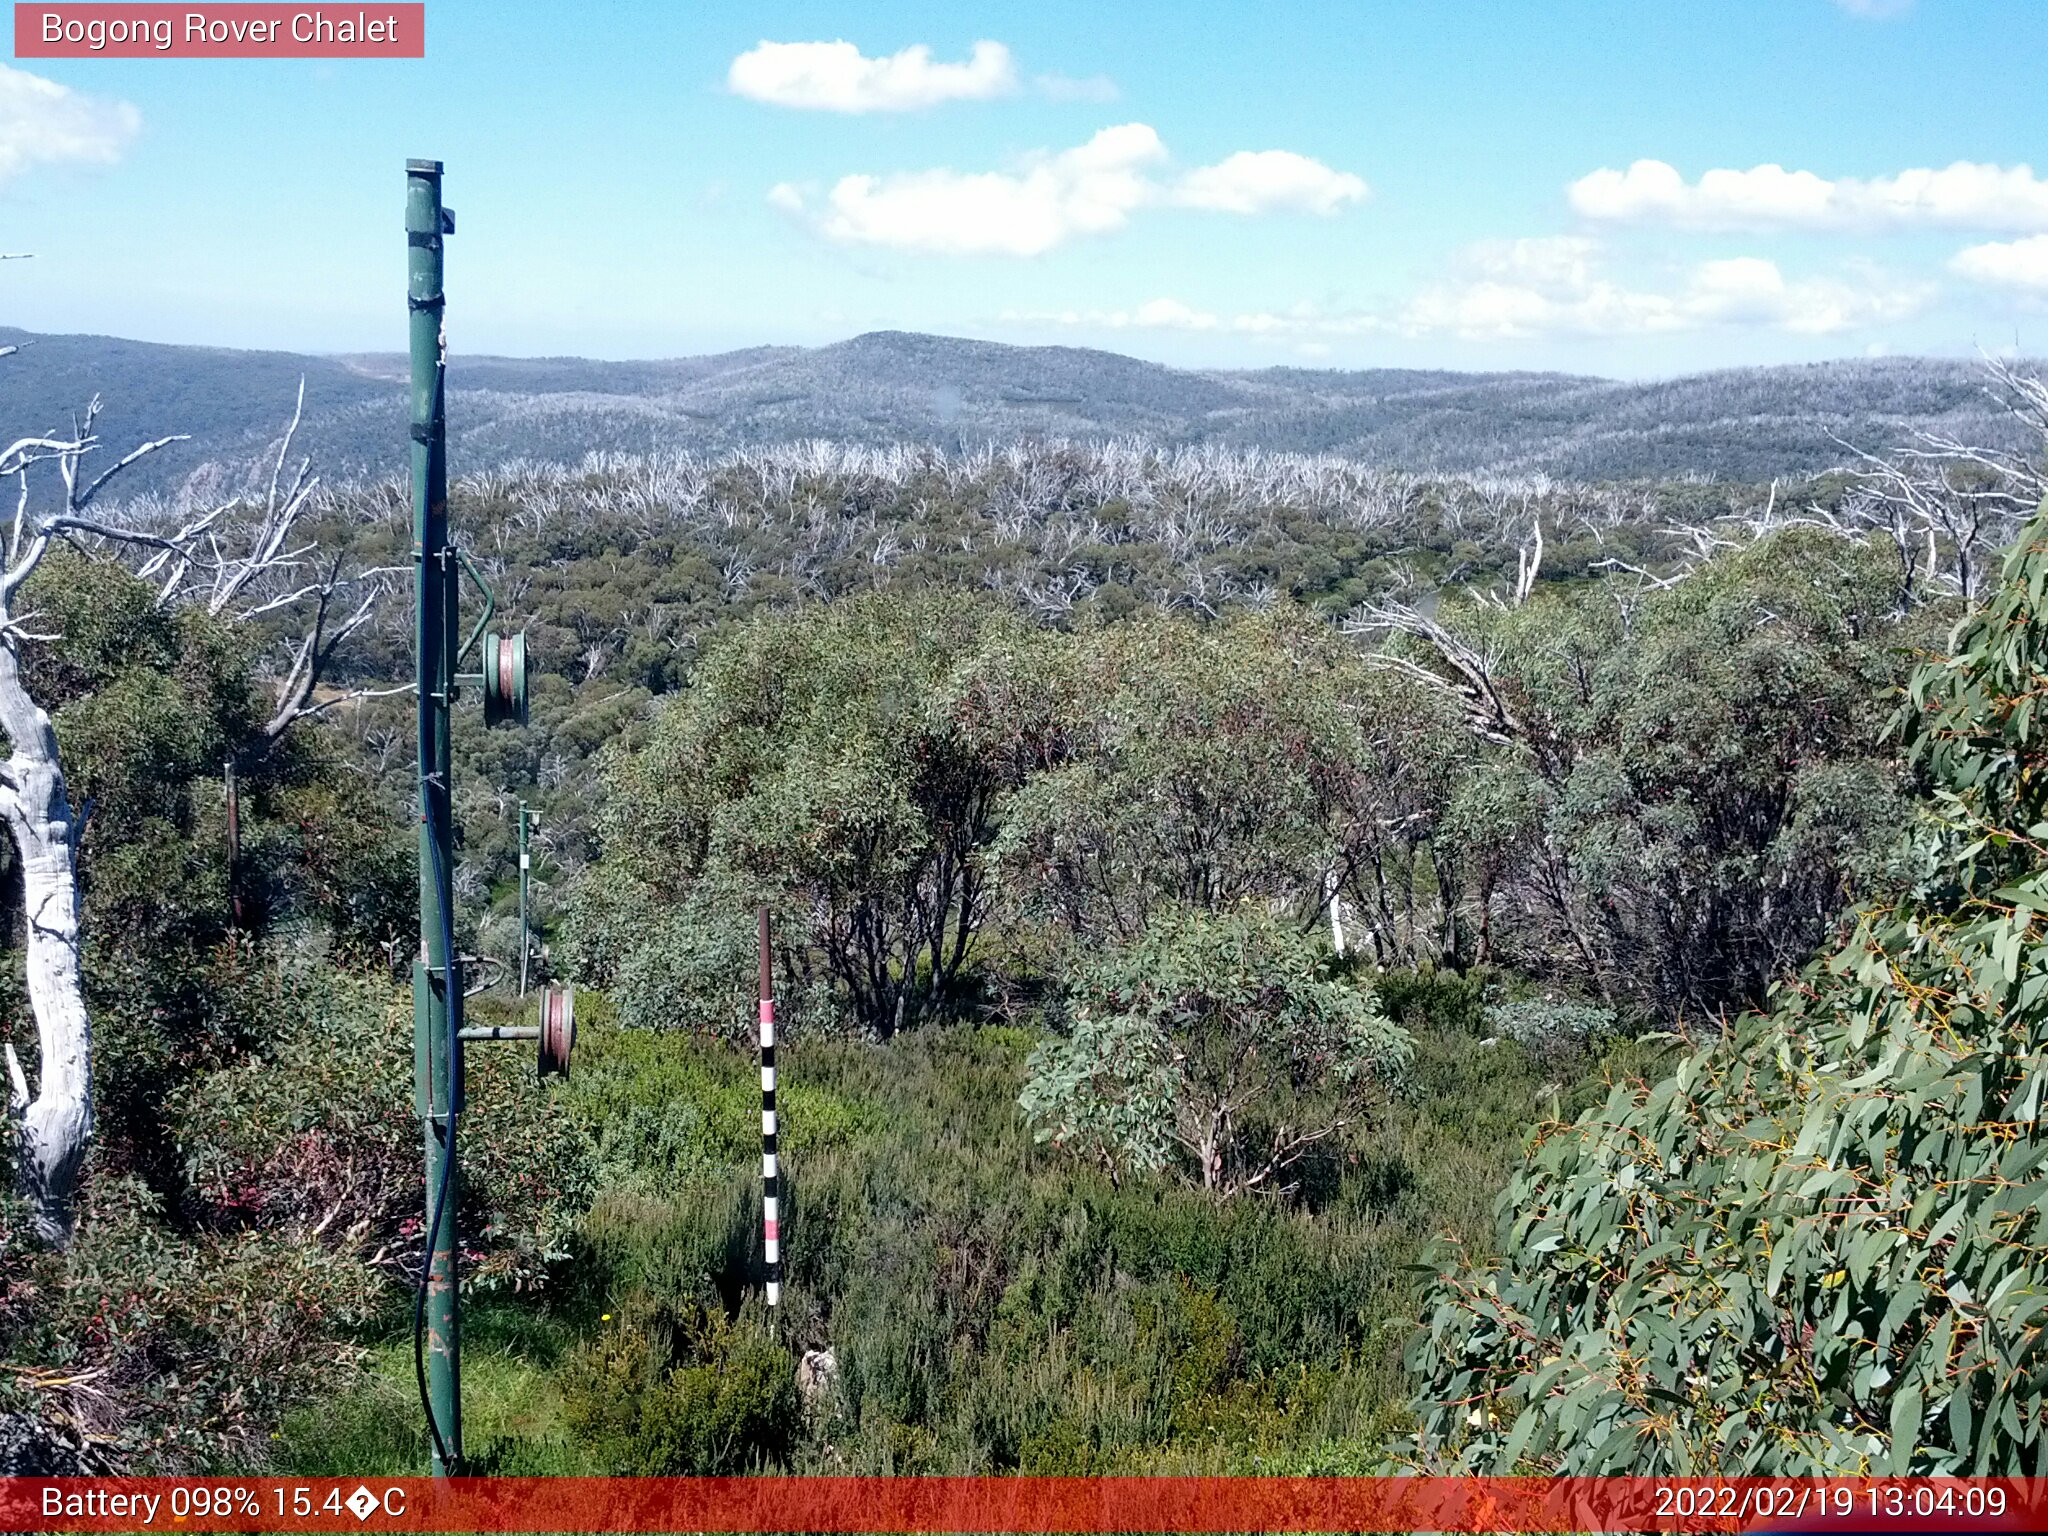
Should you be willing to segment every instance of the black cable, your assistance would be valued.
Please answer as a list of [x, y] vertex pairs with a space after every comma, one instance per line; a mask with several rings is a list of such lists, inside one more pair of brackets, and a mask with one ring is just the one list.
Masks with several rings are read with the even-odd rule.
[[[426, 1319], [425, 1310], [434, 1256], [455, 1164], [455, 1124], [461, 1086], [461, 1044], [453, 1027], [454, 977], [452, 919], [447, 900], [445, 852], [431, 835], [428, 840], [434, 852], [436, 901], [442, 939], [444, 997], [451, 1012], [449, 1034], [451, 1068], [443, 1145], [443, 1167], [430, 1217], [416, 1291], [415, 1328], [415, 1361], [418, 1392], [437, 1458], [451, 1473], [455, 1472], [432, 1403], [425, 1360]], [[424, 765], [431, 746], [424, 708], [421, 712], [421, 760]], [[431, 819], [429, 780], [423, 772], [421, 786], [422, 816]], [[429, 1042], [429, 1068], [431, 1073], [432, 1048]]]

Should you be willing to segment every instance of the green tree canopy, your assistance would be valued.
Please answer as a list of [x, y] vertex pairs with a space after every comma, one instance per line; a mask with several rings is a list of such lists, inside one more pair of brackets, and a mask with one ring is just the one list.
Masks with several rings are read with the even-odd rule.
[[1455, 603], [1445, 619], [1491, 660], [1496, 683], [1515, 718], [1513, 750], [1467, 757], [1452, 825], [1481, 901], [1489, 957], [1537, 974], [1560, 974], [1631, 1012], [1664, 1018], [1761, 1005], [1771, 985], [1810, 956], [1842, 907], [1879, 875], [1903, 812], [1901, 766], [1878, 738], [1913, 647], [1939, 638], [1925, 611], [1896, 612], [1897, 573], [1882, 549], [1817, 529], [1791, 529], [1706, 563], [1672, 587], [1628, 592], [1619, 580], [1541, 594], [1515, 610]]
[[602, 833], [610, 857], [580, 893], [572, 918], [576, 953], [587, 979], [622, 982], [621, 1010], [632, 1023], [673, 1023], [678, 994], [727, 991], [753, 976], [747, 941], [757, 901], [783, 913], [786, 964], [800, 973], [813, 953], [861, 1026], [879, 1036], [953, 1006], [965, 984], [993, 899], [987, 860], [1002, 797], [1013, 781], [1008, 732], [976, 705], [978, 673], [1024, 626], [1004, 610], [957, 595], [868, 595], [794, 614], [758, 616], [706, 659], [688, 690], [660, 717], [644, 750], [613, 756]]
[[1411, 903], [1414, 848], [1434, 831], [1449, 797], [1451, 760], [1469, 745], [1437, 701], [1401, 681], [1374, 672], [1325, 624], [1286, 608], [1205, 623], [1153, 615], [1079, 633], [1066, 642], [1058, 755], [1015, 796], [999, 843], [1022, 902], [1086, 944], [1133, 939], [1161, 904], [1220, 910], [1252, 898], [1283, 901], [1308, 917], [1322, 911], [1330, 891], [1346, 881], [1373, 890], [1368, 917], [1384, 914], [1390, 941]]
[[1501, 1261], [1474, 1269], [1447, 1255], [1409, 1359], [1421, 1376], [1419, 1441], [1403, 1457], [1426, 1466], [1581, 1473], [2038, 1473], [2048, 1469], [2044, 1164], [2043, 1104], [2048, 1078], [2048, 814], [2036, 697], [2048, 662], [2048, 506], [2014, 546], [1989, 606], [1957, 628], [1946, 657], [1920, 667], [1895, 726], [1925, 791], [1894, 894], [1856, 910], [1839, 945], [1779, 992], [1772, 1012], [1747, 1016], [1656, 1084], [1623, 1083], [1575, 1125], [1547, 1127], [1499, 1205]]

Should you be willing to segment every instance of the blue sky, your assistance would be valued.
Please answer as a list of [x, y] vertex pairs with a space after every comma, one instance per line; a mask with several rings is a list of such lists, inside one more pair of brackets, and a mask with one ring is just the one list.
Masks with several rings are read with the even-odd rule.
[[0, 73], [0, 249], [35, 257], [0, 265], [0, 320], [34, 329], [325, 352], [402, 346], [402, 161], [442, 157], [461, 229], [450, 247], [451, 344], [465, 351], [655, 357], [902, 327], [1017, 342], [1098, 345], [1179, 364], [1558, 368], [1630, 376], [1832, 356], [2048, 349], [2048, 5], [2028, 0], [1356, 0], [1328, 3], [719, 5], [430, 0], [425, 61], [25, 60]]

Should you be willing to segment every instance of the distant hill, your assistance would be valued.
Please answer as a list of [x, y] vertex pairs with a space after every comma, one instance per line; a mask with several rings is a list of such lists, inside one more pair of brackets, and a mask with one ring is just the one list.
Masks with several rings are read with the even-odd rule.
[[[1460, 373], [1424, 370], [1185, 371], [1089, 348], [1017, 346], [898, 332], [875, 332], [821, 348], [767, 347], [663, 362], [457, 356], [451, 359], [451, 451], [457, 471], [517, 459], [575, 462], [589, 451], [709, 450], [813, 437], [855, 442], [918, 441], [953, 447], [1023, 438], [1140, 436], [1170, 445], [1200, 443], [1343, 455], [1411, 471], [1495, 472], [1599, 480], [1699, 477], [1752, 481], [1819, 471], [1844, 457], [1830, 435], [1877, 449], [1924, 429], [2009, 447], [2023, 440], [1984, 393], [1981, 369], [1966, 360], [1881, 359], [1721, 371], [1641, 384], [1554, 373]], [[194, 440], [161, 456], [158, 484], [212, 464], [245, 461], [281, 429], [302, 375], [308, 392], [303, 443], [329, 475], [392, 472], [403, 464], [405, 359], [398, 355], [318, 356], [163, 345], [92, 336], [39, 336], [0, 327], [0, 343], [22, 346], [0, 365], [0, 423], [23, 430], [60, 425], [96, 391], [106, 400], [105, 430], [117, 443], [182, 431]]]

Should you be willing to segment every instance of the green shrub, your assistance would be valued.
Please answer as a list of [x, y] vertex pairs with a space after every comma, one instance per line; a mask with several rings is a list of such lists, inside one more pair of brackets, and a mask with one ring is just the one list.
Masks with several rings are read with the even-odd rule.
[[1082, 968], [1073, 982], [1073, 1033], [1043, 1045], [1031, 1056], [1020, 1104], [1040, 1138], [1118, 1174], [1179, 1166], [1205, 1189], [1224, 1195], [1295, 1183], [1304, 1159], [1354, 1126], [1377, 1096], [1401, 1081], [1413, 1045], [1408, 1033], [1387, 1021], [1360, 990], [1331, 975], [1327, 958], [1292, 924], [1248, 903], [1231, 910], [1163, 909], [1140, 937], [1110, 949]]
[[800, 1421], [794, 1361], [785, 1349], [760, 1333], [698, 1306], [678, 1309], [636, 1307], [621, 1312], [608, 1329], [570, 1358], [562, 1379], [565, 1419], [599, 1462], [617, 1475], [662, 1476], [732, 1474], [778, 1463], [787, 1456]]
[[[170, 1116], [185, 1177], [189, 1212], [217, 1231], [257, 1226], [321, 1234], [361, 1255], [406, 1251], [422, 1224], [420, 1124], [413, 1101], [412, 1009], [388, 986], [283, 955], [266, 971], [267, 1038], [236, 1063], [202, 1075], [169, 1096]], [[485, 1045], [468, 1049], [466, 1126], [478, 1129], [462, 1138], [463, 1197], [472, 1286], [531, 1285], [565, 1254], [566, 1237], [591, 1195], [592, 1163], [584, 1142], [563, 1112], [561, 1094], [535, 1081], [529, 1050]]]
[[1488, 978], [1484, 971], [1464, 972], [1435, 969], [1386, 970], [1375, 978], [1373, 984], [1380, 1010], [1390, 1019], [1412, 1028], [1424, 1026], [1447, 1032], [1466, 1032], [1476, 1036], [1485, 1033]]
[[987, 858], [1001, 800], [1018, 774], [1018, 723], [1001, 698], [1010, 651], [1028, 631], [1008, 609], [956, 593], [867, 594], [789, 614], [759, 614], [704, 659], [687, 690], [660, 713], [644, 748], [607, 758], [606, 865], [589, 873], [572, 902], [571, 930], [593, 981], [617, 986], [629, 1020], [727, 1023], [754, 970], [746, 933], [758, 903], [777, 912], [777, 985], [800, 1019], [834, 997], [863, 1031], [884, 1039], [902, 1025], [957, 1014], [974, 995], [975, 941], [993, 911]]
[[70, 1422], [96, 1437], [99, 1453], [125, 1472], [169, 1474], [237, 1470], [266, 1463], [270, 1428], [284, 1408], [322, 1389], [353, 1355], [348, 1339], [377, 1314], [379, 1282], [361, 1263], [297, 1234], [247, 1231], [217, 1237], [180, 1235], [165, 1222], [158, 1198], [137, 1179], [101, 1177], [90, 1185], [76, 1240], [63, 1254], [35, 1249], [11, 1218], [0, 1229], [0, 1335], [6, 1339], [10, 1370], [0, 1375], [0, 1408]]
[[1588, 1048], [1616, 1030], [1616, 1015], [1611, 1008], [1547, 995], [1489, 1005], [1485, 1016], [1496, 1037], [1515, 1041], [1546, 1067], [1555, 1067], [1581, 1058]]
[[1916, 884], [1857, 910], [1840, 945], [1779, 992], [1773, 1012], [1749, 1016], [1653, 1084], [1617, 1083], [1601, 1106], [1546, 1134], [1499, 1202], [1500, 1262], [1471, 1271], [1446, 1255], [1410, 1358], [1420, 1376], [1419, 1437], [1402, 1459], [1421, 1466], [1579, 1474], [2010, 1474], [2048, 1470], [2048, 1370], [2039, 1323], [2048, 1295], [2041, 1166], [2048, 1157], [2041, 1116], [2048, 1089], [2048, 873], [2039, 850], [2048, 812], [2048, 754], [2036, 722], [2039, 678], [2048, 668], [2048, 506], [2008, 557], [2003, 587], [1953, 638], [1950, 656], [1921, 667], [1895, 724], [1924, 783], [1924, 811], [1897, 866], [1926, 871]]

